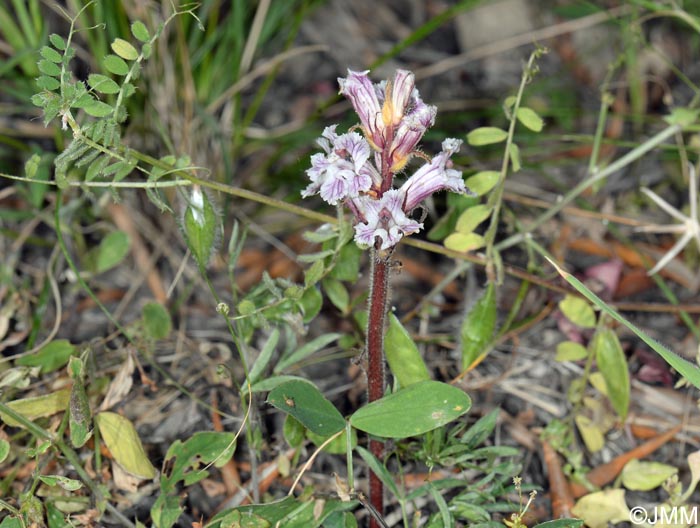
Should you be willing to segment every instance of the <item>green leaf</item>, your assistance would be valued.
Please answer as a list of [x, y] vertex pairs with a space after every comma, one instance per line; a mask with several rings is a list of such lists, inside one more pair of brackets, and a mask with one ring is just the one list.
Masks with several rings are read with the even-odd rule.
[[328, 333], [320, 336], [307, 343], [290, 354], [283, 356], [274, 368], [274, 372], [278, 373], [302, 361], [313, 354], [318, 352], [341, 337], [341, 334], [337, 333]]
[[544, 123], [543, 119], [532, 109], [528, 107], [519, 107], [517, 111], [517, 118], [519, 122], [527, 128], [535, 132], [539, 132], [543, 129]]
[[170, 334], [172, 327], [172, 323], [170, 315], [166, 308], [159, 303], [151, 302], [144, 305], [142, 312], [142, 317], [144, 329], [147, 336], [153, 339], [164, 339]]
[[88, 83], [92, 88], [98, 92], [106, 94], [115, 94], [119, 92], [119, 85], [114, 81], [108, 77], [104, 75], [100, 74], [90, 74], [88, 77]]
[[[59, 412], [63, 412], [68, 408], [70, 397], [70, 389], [62, 389], [45, 395], [15, 400], [9, 402], [5, 405], [11, 409], [29, 420], [34, 420], [38, 418], [50, 416]], [[21, 424], [10, 418], [6, 415], [0, 412], [0, 419], [10, 426], [20, 426]]]
[[572, 341], [565, 341], [557, 344], [555, 360], [560, 362], [571, 361], [579, 361], [588, 357], [588, 352], [586, 348], [579, 343]]
[[50, 34], [49, 39], [50, 43], [57, 49], [61, 51], [65, 50], [66, 48], [66, 44], [63, 38], [57, 34]]
[[482, 127], [471, 131], [467, 135], [467, 140], [470, 145], [475, 146], [480, 146], [498, 143], [505, 141], [508, 135], [507, 131], [496, 127]]
[[622, 485], [629, 490], [642, 491], [649, 491], [660, 486], [669, 478], [678, 473], [678, 468], [658, 462], [648, 461], [642, 461], [635, 459], [631, 459], [624, 467], [621, 474]]
[[464, 444], [471, 450], [473, 450], [487, 439], [493, 432], [496, 426], [498, 417], [500, 410], [496, 408], [480, 418], [464, 433], [460, 439], [460, 443]]
[[500, 176], [500, 173], [496, 171], [480, 171], [467, 178], [465, 182], [466, 187], [479, 196], [484, 195], [494, 188], [498, 181]]
[[670, 115], [664, 117], [664, 120], [671, 125], [677, 125], [685, 128], [694, 124], [697, 120], [700, 114], [700, 110], [683, 107], [672, 108]]
[[315, 287], [309, 287], [304, 293], [299, 303], [303, 313], [303, 321], [306, 325], [311, 322], [321, 310], [323, 301], [323, 297], [320, 291]]
[[462, 252], [470, 252], [485, 246], [485, 240], [482, 236], [475, 233], [467, 233], [469, 234], [455, 232], [447, 237], [444, 242], [445, 247], [451, 250]]
[[106, 236], [101, 242], [97, 249], [96, 260], [96, 271], [100, 273], [112, 268], [119, 264], [125, 257], [128, 253], [130, 248], [130, 240], [127, 234], [121, 231], [113, 231]]
[[52, 372], [61, 368], [67, 364], [70, 357], [76, 353], [76, 347], [65, 339], [60, 339], [49, 342], [36, 352], [30, 355], [21, 357], [16, 361], [17, 365], [32, 367], [41, 367], [41, 373], [46, 374]]
[[267, 402], [282, 411], [293, 416], [308, 429], [317, 434], [326, 437], [333, 435], [345, 427], [345, 421], [340, 413], [331, 402], [326, 399], [312, 383], [304, 381], [292, 380], [279, 385], [269, 393]]
[[39, 88], [50, 91], [56, 90], [60, 87], [60, 83], [56, 78], [45, 75], [42, 75], [36, 79], [36, 83]]
[[110, 55], [105, 56], [103, 63], [106, 70], [113, 74], [123, 76], [127, 75], [129, 71], [129, 67], [125, 61], [121, 58], [115, 55]]
[[216, 467], [221, 467], [230, 460], [235, 450], [236, 444], [234, 435], [230, 433], [206, 432], [198, 432], [184, 442], [180, 440], [176, 440], [167, 451], [163, 465], [160, 481], [161, 492], [151, 508], [151, 516], [154, 523], [158, 528], [170, 528], [176, 523], [183, 510], [180, 505], [180, 498], [177, 487], [178, 481], [194, 482], [208, 476], [208, 471], [201, 466], [212, 464]]
[[327, 277], [322, 281], [323, 288], [326, 294], [335, 307], [345, 314], [349, 312], [350, 297], [348, 292], [344, 285], [338, 280]]
[[598, 368], [605, 380], [609, 398], [613, 407], [623, 421], [626, 419], [629, 406], [630, 394], [630, 382], [627, 361], [616, 333], [608, 327], [597, 332], [593, 340], [592, 350], [595, 351]]
[[43, 58], [55, 63], [61, 63], [63, 58], [62, 55], [52, 48], [48, 46], [43, 46], [40, 51], [40, 53]]
[[117, 463], [126, 471], [137, 477], [144, 479], [153, 479], [156, 475], [156, 471], [147, 456], [137, 432], [130, 420], [118, 414], [111, 412], [102, 412], [96, 415], [95, 420], [103, 440]]
[[25, 177], [29, 179], [34, 179], [37, 173], [41, 159], [40, 154], [34, 153], [25, 163], [24, 169], [25, 173]]
[[373, 474], [377, 475], [387, 489], [396, 497], [400, 497], [403, 495], [400, 491], [394, 479], [394, 477], [380, 461], [366, 449], [360, 446], [359, 445], [356, 449]]
[[269, 365], [272, 355], [276, 348], [279, 341], [279, 330], [275, 328], [270, 335], [257, 358], [250, 369], [248, 379], [249, 377], [249, 383], [254, 384], [260, 377], [265, 369]]
[[521, 163], [520, 150], [516, 143], [511, 143], [509, 146], [509, 150], [508, 152], [513, 172], [518, 172], [522, 167]]
[[428, 380], [414, 384], [362, 407], [351, 416], [350, 423], [354, 427], [373, 435], [389, 438], [402, 438], [423, 434], [446, 424], [467, 412], [471, 406], [471, 400], [468, 395], [458, 388], [444, 383]]
[[138, 59], [139, 54], [135, 47], [127, 41], [120, 38], [116, 38], [111, 44], [111, 48], [114, 53], [123, 59], [131, 61]]
[[630, 330], [655, 351], [671, 366], [696, 387], [700, 389], [700, 368], [694, 364], [684, 359], [670, 350], [660, 343], [650, 337], [640, 329], [624, 318], [617, 312], [609, 306], [572, 275], [562, 269], [550, 260], [550, 262], [567, 281], [591, 302], [615, 320], [622, 324]]
[[496, 295], [494, 283], [489, 283], [481, 296], [470, 310], [462, 324], [461, 335], [462, 370], [467, 369], [485, 353], [493, 337], [496, 325], [497, 316]]
[[598, 425], [592, 421], [589, 417], [582, 414], [577, 414], [574, 418], [575, 423], [587, 448], [591, 453], [595, 453], [601, 450], [605, 444], [603, 433]]
[[577, 296], [568, 294], [559, 303], [559, 308], [566, 317], [572, 322], [582, 328], [593, 328], [596, 323], [596, 317], [594, 312], [589, 303]]
[[466, 209], [460, 216], [457, 221], [455, 228], [457, 232], [467, 234], [473, 232], [475, 228], [490, 216], [492, 208], [484, 204], [480, 204]]
[[99, 118], [109, 116], [113, 111], [113, 107], [106, 103], [96, 100], [92, 100], [86, 104], [82, 107], [87, 114], [91, 116]]
[[[348, 446], [347, 430], [344, 431], [323, 447], [323, 451], [332, 454], [346, 454]], [[307, 431], [307, 437], [319, 448], [328, 438], [324, 436], [318, 435], [311, 431]], [[355, 429], [351, 429], [350, 448], [353, 449], [357, 446], [357, 432]]]
[[360, 268], [360, 262], [363, 252], [355, 243], [350, 243], [345, 245], [341, 248], [334, 266], [330, 272], [330, 277], [343, 281], [357, 281]]
[[8, 441], [4, 439], [0, 438], [0, 463], [3, 463], [7, 458], [10, 452], [10, 445]]
[[298, 420], [291, 415], [287, 413], [283, 427], [283, 436], [290, 447], [299, 448], [304, 441], [306, 429], [304, 427]]
[[391, 371], [398, 381], [401, 388], [411, 385], [418, 382], [430, 379], [430, 375], [416, 344], [398, 319], [393, 313], [389, 313], [389, 327], [384, 340], [384, 348], [386, 359]]
[[201, 270], [205, 269], [213, 251], [216, 238], [218, 220], [216, 212], [207, 194], [197, 187], [192, 190], [190, 202], [186, 208], [183, 228], [187, 244]]
[[69, 414], [70, 436], [72, 445], [77, 448], [82, 447], [92, 435], [92, 417], [88, 399], [83, 380], [84, 376], [83, 370], [84, 368], [83, 361], [77, 357], [71, 357], [68, 371], [73, 379], [69, 408], [70, 412]]
[[79, 489], [83, 486], [81, 482], [77, 480], [68, 478], [63, 476], [55, 475], [40, 475], [38, 480], [40, 480], [49, 486], [53, 487], [57, 485], [64, 489], [68, 491], [75, 491]]
[[145, 43], [150, 39], [149, 33], [145, 25], [140, 21], [135, 21], [131, 26], [131, 32], [134, 37], [138, 40]]
[[46, 75], [54, 77], [59, 77], [61, 73], [61, 68], [54, 63], [46, 59], [43, 59], [38, 62], [38, 67], [40, 72]]
[[305, 272], [304, 281], [306, 287], [313, 286], [320, 280], [323, 275], [325, 268], [323, 260], [319, 259], [314, 262]]

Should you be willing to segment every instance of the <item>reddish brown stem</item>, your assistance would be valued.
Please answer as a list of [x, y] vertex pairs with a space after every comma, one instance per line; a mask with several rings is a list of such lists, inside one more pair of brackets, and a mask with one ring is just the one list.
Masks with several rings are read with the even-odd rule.
[[[386, 261], [379, 256], [377, 251], [373, 250], [371, 255], [372, 263], [372, 279], [370, 291], [367, 334], [368, 378], [368, 398], [369, 402], [380, 399], [384, 393], [385, 373], [383, 347], [384, 329], [388, 298], [388, 266]], [[381, 481], [374, 473], [370, 471], [369, 482], [369, 494], [370, 502], [379, 514], [383, 516], [383, 486]], [[372, 438], [369, 443], [370, 452], [379, 460], [383, 459], [384, 443]], [[379, 523], [372, 517], [370, 523], [370, 528], [379, 528]]]

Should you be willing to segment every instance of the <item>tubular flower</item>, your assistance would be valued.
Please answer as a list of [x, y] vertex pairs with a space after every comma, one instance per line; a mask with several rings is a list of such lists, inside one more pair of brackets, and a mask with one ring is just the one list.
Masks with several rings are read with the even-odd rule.
[[443, 141], [442, 146], [443, 150], [430, 161], [417, 170], [402, 186], [400, 190], [404, 198], [404, 209], [410, 211], [426, 198], [438, 191], [447, 190], [461, 194], [470, 193], [465, 186], [461, 172], [452, 168], [451, 156], [460, 149], [462, 141], [450, 138]]
[[413, 73], [399, 69], [392, 80], [374, 85], [369, 78], [368, 71], [358, 72], [348, 70], [348, 78], [339, 78], [340, 92], [348, 98], [360, 119], [360, 127], [365, 137], [355, 132], [339, 135], [335, 133], [336, 125], [327, 127], [317, 142], [324, 152], [311, 155], [311, 168], [306, 171], [311, 182], [301, 194], [305, 197], [318, 194], [330, 204], [346, 203], [356, 218], [355, 240], [358, 245], [384, 250], [394, 247], [402, 237], [418, 232], [424, 225], [408, 216], [424, 199], [436, 192], [446, 190], [464, 194], [470, 192], [465, 186], [460, 171], [453, 168], [451, 156], [459, 150], [462, 140], [446, 139], [442, 145], [442, 151], [408, 178], [400, 189], [390, 188], [394, 175], [404, 169], [427, 129], [435, 123], [436, 107], [425, 104], [420, 98]]
[[380, 199], [368, 199], [355, 202], [364, 220], [355, 225], [355, 241], [362, 246], [373, 246], [377, 243], [378, 249], [385, 250], [395, 246], [403, 236], [418, 232], [424, 225], [409, 218], [403, 208], [403, 195], [399, 190], [391, 189], [383, 194]]

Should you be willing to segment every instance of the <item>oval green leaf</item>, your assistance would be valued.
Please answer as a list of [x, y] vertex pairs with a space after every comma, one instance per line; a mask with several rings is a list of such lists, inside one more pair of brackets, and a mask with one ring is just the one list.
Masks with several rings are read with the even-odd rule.
[[629, 490], [644, 491], [648, 491], [656, 488], [660, 486], [669, 478], [678, 473], [678, 468], [658, 462], [650, 461], [641, 461], [633, 459], [624, 466], [621, 476], [623, 486]]
[[38, 62], [38, 68], [40, 72], [46, 75], [54, 77], [59, 77], [61, 73], [61, 70], [59, 66], [47, 59], [43, 59]]
[[128, 235], [121, 231], [115, 231], [108, 234], [101, 242], [98, 249], [96, 259], [96, 269], [98, 273], [105, 271], [119, 264], [128, 253], [130, 246], [130, 241]]
[[505, 130], [495, 127], [480, 127], [468, 133], [467, 138], [468, 143], [473, 146], [481, 146], [503, 142], [507, 138], [508, 134]]
[[492, 208], [485, 204], [479, 204], [481, 205], [476, 205], [465, 210], [460, 216], [457, 221], [455, 228], [457, 232], [467, 234], [471, 233], [475, 228], [490, 216]]
[[369, 404], [355, 412], [350, 419], [351, 426], [373, 435], [388, 438], [403, 438], [422, 434], [449, 423], [468, 411], [471, 406], [471, 398], [465, 393], [456, 387], [436, 381], [426, 380], [412, 385]]
[[544, 123], [543, 119], [532, 109], [528, 107], [519, 107], [517, 113], [517, 120], [527, 128], [535, 132], [539, 132], [543, 129]]
[[588, 355], [587, 349], [579, 343], [572, 341], [565, 341], [558, 344], [556, 348], [556, 353], [555, 360], [560, 362], [571, 361], [579, 361], [585, 359]]
[[20, 366], [41, 367], [41, 373], [46, 374], [61, 368], [68, 363], [70, 357], [76, 353], [76, 347], [70, 343], [67, 339], [60, 339], [49, 342], [35, 353], [27, 356], [20, 357], [16, 362]]
[[4, 439], [0, 438], [0, 463], [3, 463], [7, 458], [10, 452], [10, 445], [8, 441]]
[[146, 334], [153, 339], [163, 339], [168, 336], [172, 328], [172, 323], [169, 312], [160, 303], [150, 302], [143, 306], [142, 313], [143, 324]]
[[107, 76], [100, 74], [90, 74], [88, 77], [88, 83], [92, 88], [98, 92], [106, 94], [115, 94], [119, 92], [119, 85]]
[[36, 83], [38, 87], [44, 90], [52, 91], [58, 89], [60, 85], [59, 81], [53, 77], [48, 76], [46, 75], [42, 75], [36, 79]]
[[65, 40], [59, 35], [57, 34], [52, 34], [49, 36], [49, 40], [54, 47], [61, 51], [65, 50], [66, 46]]
[[444, 242], [446, 248], [460, 252], [466, 252], [473, 251], [482, 247], [485, 245], [485, 241], [482, 235], [474, 233], [467, 233], [469, 234], [455, 232], [447, 237]]
[[117, 55], [123, 59], [133, 61], [137, 59], [139, 55], [135, 47], [127, 41], [121, 38], [117, 38], [111, 43], [111, 48], [114, 52]]
[[616, 333], [612, 329], [601, 329], [594, 337], [593, 348], [595, 352], [598, 368], [605, 380], [609, 399], [613, 407], [622, 420], [626, 418], [629, 406], [630, 396], [630, 384], [627, 360]]
[[121, 415], [111, 412], [101, 412], [95, 418], [101, 435], [107, 447], [112, 454], [116, 462], [126, 471], [137, 477], [145, 479], [151, 479], [155, 477], [156, 471], [147, 456], [137, 432], [131, 421]]
[[129, 70], [127, 63], [121, 58], [119, 56], [110, 54], [105, 57], [103, 64], [106, 70], [113, 74], [123, 76], [127, 74]]
[[389, 327], [384, 342], [385, 355], [391, 371], [402, 388], [418, 382], [430, 379], [430, 375], [418, 348], [409, 334], [394, 314], [389, 313]]
[[52, 48], [48, 46], [43, 46], [40, 51], [41, 56], [46, 59], [52, 62], [56, 63], [60, 63], [62, 60], [62, 55]]
[[480, 171], [466, 179], [465, 183], [466, 187], [479, 196], [481, 196], [489, 192], [497, 183], [501, 174], [496, 171]]
[[333, 435], [345, 427], [345, 421], [343, 417], [333, 404], [323, 396], [316, 386], [309, 382], [300, 380], [291, 380], [277, 386], [269, 393], [267, 402], [282, 411], [293, 416], [309, 430], [319, 435], [326, 437]]
[[99, 118], [109, 116], [113, 110], [112, 106], [100, 101], [94, 100], [84, 105], [83, 108], [86, 113], [91, 116]]
[[150, 38], [149, 32], [143, 22], [139, 21], [135, 21], [131, 26], [131, 31], [133, 36], [138, 40], [142, 42], [147, 42]]
[[596, 320], [595, 314], [590, 304], [580, 297], [572, 295], [566, 295], [564, 299], [559, 303], [559, 307], [563, 314], [573, 323], [583, 328], [592, 328], [595, 326]]

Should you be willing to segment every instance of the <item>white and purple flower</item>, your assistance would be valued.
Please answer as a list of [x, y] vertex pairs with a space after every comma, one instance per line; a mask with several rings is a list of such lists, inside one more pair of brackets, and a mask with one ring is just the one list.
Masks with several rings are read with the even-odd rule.
[[394, 174], [403, 170], [411, 157], [415, 154], [417, 146], [428, 128], [434, 124], [436, 108], [423, 102], [417, 90], [413, 73], [405, 70], [398, 70], [393, 80], [374, 85], [369, 78], [368, 71], [358, 72], [348, 70], [348, 78], [339, 78], [340, 92], [349, 99], [360, 119], [360, 127], [365, 137], [355, 132], [339, 135], [335, 132], [336, 124], [326, 128], [318, 143], [325, 152], [311, 156], [312, 167], [306, 171], [312, 181], [302, 193], [305, 198], [317, 193], [332, 206], [345, 201], [356, 217], [355, 240], [359, 245], [386, 250], [396, 245], [402, 237], [418, 232], [424, 225], [407, 216], [424, 200], [437, 191], [448, 190], [462, 194], [471, 192], [465, 187], [461, 172], [452, 167], [451, 156], [459, 150], [462, 140], [446, 139], [442, 144], [442, 151], [420, 168], [398, 189], [391, 189]]

